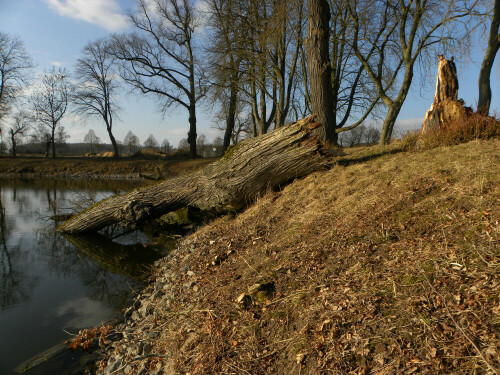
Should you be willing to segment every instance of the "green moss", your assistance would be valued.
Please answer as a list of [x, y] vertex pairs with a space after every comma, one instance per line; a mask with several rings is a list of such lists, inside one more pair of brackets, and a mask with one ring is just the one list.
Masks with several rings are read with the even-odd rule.
[[221, 159], [224, 160], [230, 159], [230, 158], [234, 156], [234, 154], [241, 146], [246, 141], [242, 141], [237, 144], [232, 146], [230, 146], [228, 147], [225, 152]]
[[169, 213], [162, 216], [158, 219], [157, 220], [160, 224], [173, 225], [187, 225], [191, 223], [191, 222], [188, 216], [188, 209], [189, 208], [185, 207], [178, 210]]

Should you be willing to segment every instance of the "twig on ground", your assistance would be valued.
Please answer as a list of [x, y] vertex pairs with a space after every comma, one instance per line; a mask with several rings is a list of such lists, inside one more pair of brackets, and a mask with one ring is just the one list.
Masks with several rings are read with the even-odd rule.
[[145, 355], [133, 358], [130, 360], [131, 362], [148, 358], [152, 357], [167, 358], [171, 357], [171, 355], [153, 354], [147, 354], [149, 355]]

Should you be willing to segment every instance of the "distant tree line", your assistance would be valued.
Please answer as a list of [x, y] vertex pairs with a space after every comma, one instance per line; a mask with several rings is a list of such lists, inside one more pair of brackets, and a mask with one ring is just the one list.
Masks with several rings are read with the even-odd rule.
[[[122, 141], [116, 139], [115, 141], [120, 155], [132, 156], [139, 153], [144, 150], [148, 153], [161, 154], [168, 156], [190, 156], [190, 151], [189, 144], [186, 139], [181, 139], [176, 149], [166, 138], [160, 144], [151, 133], [142, 144], [138, 137], [130, 130]], [[81, 155], [92, 156], [115, 151], [115, 146], [110, 143], [103, 143], [92, 128], [84, 137], [83, 143], [66, 143], [69, 137], [64, 126], [59, 126], [55, 136], [55, 141], [56, 155], [61, 156], [67, 155], [76, 156]], [[50, 134], [44, 127], [40, 127], [27, 134], [23, 138], [10, 144], [12, 155], [19, 153], [29, 155], [34, 155], [47, 154], [47, 150], [51, 144], [46, 142], [50, 139]], [[212, 157], [221, 156], [224, 151], [222, 147], [223, 142], [221, 137], [216, 138], [211, 142], [208, 141], [206, 136], [202, 134], [198, 137], [197, 144], [198, 154], [203, 157]], [[9, 131], [15, 134], [27, 131], [28, 127], [26, 125], [28, 122], [24, 116], [17, 116], [14, 125]]]
[[[44, 146], [45, 154], [55, 156], [61, 120], [69, 113], [82, 119], [94, 118], [104, 123], [115, 157], [124, 152], [130, 154], [139, 149], [139, 141], [131, 131], [121, 145], [114, 135], [114, 128], [119, 111], [118, 96], [127, 86], [136, 94], [155, 97], [164, 112], [178, 107], [188, 115], [188, 132], [178, 148], [187, 151], [193, 157], [207, 152], [207, 140], [197, 134], [197, 113], [202, 103], [215, 109], [215, 126], [223, 132], [222, 146], [210, 145], [223, 151], [243, 138], [257, 136], [312, 113], [325, 125], [318, 135], [325, 141], [334, 144], [373, 143], [375, 133], [365, 123], [381, 121], [379, 144], [390, 143], [396, 121], [416, 76], [425, 80], [425, 72], [439, 54], [453, 52], [465, 57], [471, 44], [471, 38], [489, 28], [486, 50], [478, 84], [480, 89], [479, 108], [488, 114], [491, 96], [489, 79], [492, 65], [499, 48], [500, 0], [450, 0], [444, 5], [438, 1], [402, 0], [289, 0], [137, 0], [134, 10], [129, 14], [132, 30], [90, 42], [84, 47], [71, 75], [67, 70], [53, 68], [33, 77], [34, 64], [20, 39], [0, 32], [0, 96], [1, 152], [7, 139], [15, 155], [17, 139], [29, 136]], [[151, 135], [145, 142], [145, 147], [172, 151], [169, 141], [160, 143]], [[90, 154], [99, 142], [89, 134]], [[31, 83], [30, 95], [23, 94], [23, 89]]]

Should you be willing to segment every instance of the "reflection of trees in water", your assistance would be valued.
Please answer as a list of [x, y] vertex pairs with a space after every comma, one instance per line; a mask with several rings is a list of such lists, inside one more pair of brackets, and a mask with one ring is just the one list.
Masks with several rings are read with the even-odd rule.
[[4, 310], [13, 305], [27, 300], [31, 297], [32, 291], [36, 283], [36, 278], [27, 275], [22, 272], [25, 268], [23, 262], [25, 257], [19, 243], [16, 247], [7, 248], [7, 241], [12, 225], [8, 222], [4, 203], [3, 202], [2, 189], [0, 185], [0, 277], [1, 281], [0, 296], [0, 309]]
[[[159, 258], [160, 254], [141, 245], [125, 245], [114, 242], [109, 239], [113, 234], [107, 237], [99, 234], [80, 236], [69, 236], [65, 238], [55, 230], [61, 222], [58, 203], [60, 195], [57, 189], [47, 189], [46, 193], [50, 211], [53, 220], [47, 221], [37, 229], [37, 237], [41, 250], [46, 258], [46, 262], [51, 269], [67, 277], [77, 275], [81, 282], [91, 290], [91, 298], [115, 306], [124, 304], [130, 293], [130, 279], [139, 279], [144, 276], [145, 264], [150, 264]], [[95, 192], [79, 195], [84, 201], [95, 200]], [[70, 198], [74, 199], [74, 195]]]
[[[19, 180], [0, 180], [0, 187], [5, 186], [3, 190], [9, 193], [8, 215], [2, 196], [2, 189], [0, 188], [0, 262], [1, 281], [0, 304], [2, 309], [30, 298], [37, 279], [27, 274], [30, 270], [27, 260], [31, 257], [35, 258], [34, 262], [42, 262], [53, 272], [64, 278], [78, 278], [90, 291], [90, 298], [112, 306], [120, 306], [125, 303], [130, 293], [131, 278], [138, 278], [140, 273], [137, 262], [151, 262], [158, 257], [155, 253], [145, 253], [149, 256], [136, 259], [131, 254], [141, 254], [147, 250], [117, 244], [102, 236], [89, 240], [81, 239], [72, 243], [56, 232], [56, 227], [62, 223], [58, 219], [60, 213], [67, 213], [75, 201], [82, 201], [82, 208], [91, 201], [102, 198], [102, 191], [116, 191], [116, 186], [125, 187], [121, 181], [88, 183], [61, 181]], [[20, 238], [18, 245], [7, 247], [15, 221], [21, 217], [25, 219], [23, 226], [33, 226], [38, 245], [23, 246]]]
[[90, 298], [113, 306], [117, 304], [121, 306], [124, 302], [123, 297], [126, 291], [128, 295], [129, 286], [127, 284], [127, 278], [123, 276], [113, 274], [102, 267], [80, 252], [67, 240], [54, 230], [57, 226], [56, 222], [48, 222], [37, 230], [37, 236], [40, 254], [44, 256], [47, 265], [50, 270], [66, 278], [73, 278], [77, 277], [90, 291]]

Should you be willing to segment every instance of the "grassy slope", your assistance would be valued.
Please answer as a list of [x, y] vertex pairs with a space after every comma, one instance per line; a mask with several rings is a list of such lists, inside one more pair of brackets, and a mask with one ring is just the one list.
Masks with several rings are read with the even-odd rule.
[[[154, 302], [154, 323], [145, 318], [141, 324], [149, 330], [148, 323], [162, 328], [162, 335], [154, 341], [153, 353], [173, 353], [172, 359], [147, 358], [153, 363], [162, 360], [167, 368], [183, 373], [295, 374], [318, 373], [348, 374], [441, 373], [487, 373], [500, 369], [500, 256], [499, 247], [500, 143], [498, 139], [424, 151], [393, 153], [372, 148], [355, 150], [328, 171], [320, 171], [289, 185], [279, 192], [269, 192], [244, 212], [234, 217], [224, 217], [202, 228], [185, 240], [177, 251], [159, 263], [155, 278], [168, 283], [165, 297]], [[247, 308], [234, 302], [236, 298], [256, 283], [271, 283], [272, 294], [258, 293]], [[134, 361], [132, 366], [137, 369], [141, 361]]]

